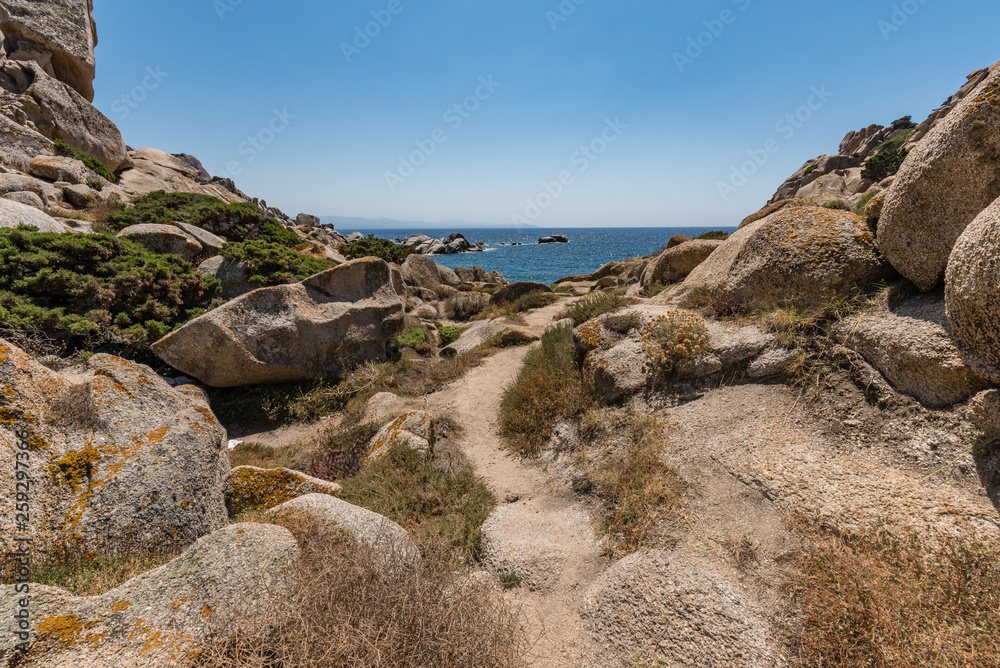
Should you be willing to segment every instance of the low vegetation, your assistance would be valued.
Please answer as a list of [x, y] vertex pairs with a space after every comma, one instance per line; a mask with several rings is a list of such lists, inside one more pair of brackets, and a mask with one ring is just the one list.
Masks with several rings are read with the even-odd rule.
[[554, 425], [560, 420], [581, 415], [592, 405], [594, 400], [577, 363], [577, 355], [572, 329], [567, 326], [548, 331], [541, 339], [541, 346], [529, 352], [515, 382], [503, 392], [500, 414], [500, 429], [510, 448], [522, 456], [536, 456], [551, 437]]
[[875, 149], [874, 153], [865, 163], [862, 173], [862, 177], [875, 181], [880, 181], [897, 173], [908, 154], [907, 150], [903, 147], [907, 138], [912, 131], [912, 128], [906, 130], [897, 137], [883, 143]]
[[816, 545], [802, 560], [794, 582], [805, 624], [799, 643], [800, 666], [841, 666], [847, 668], [914, 668], [932, 666], [994, 667], [1000, 664], [1000, 550], [994, 542], [938, 536], [932, 539], [882, 528], [860, 533], [834, 533], [802, 519], [799, 525], [805, 537]]
[[822, 204], [822, 208], [837, 210], [851, 211], [851, 209], [849, 205], [841, 201], [836, 200], [832, 200], [826, 202]]
[[458, 321], [467, 321], [472, 319], [488, 307], [490, 299], [490, 295], [482, 292], [464, 292], [449, 298], [446, 302], [445, 311], [449, 318]]
[[249, 466], [266, 469], [270, 469], [282, 467], [295, 469], [299, 465], [288, 457], [288, 453], [281, 449], [253, 442], [243, 442], [229, 452], [230, 465], [234, 468], [241, 466]]
[[77, 150], [64, 141], [57, 138], [54, 142], [57, 153], [64, 156], [74, 158], [84, 163], [89, 169], [102, 178], [109, 182], [113, 183], [117, 181], [117, 177], [102, 161], [91, 155]]
[[641, 339], [646, 356], [666, 372], [671, 372], [680, 360], [706, 351], [709, 341], [709, 335], [707, 327], [703, 319], [693, 314], [682, 311], [673, 311], [667, 315], [658, 316], [644, 329]]
[[330, 259], [312, 257], [288, 246], [259, 239], [237, 243], [228, 243], [221, 249], [220, 254], [226, 261], [243, 263], [246, 268], [246, 275], [248, 282], [257, 287], [266, 287], [294, 283], [336, 266], [338, 263]]
[[325, 480], [336, 481], [355, 476], [362, 470], [368, 451], [368, 444], [379, 430], [379, 425], [367, 423], [357, 424], [354, 420], [346, 419], [341, 421], [342, 426], [324, 431], [318, 438], [319, 443], [314, 447], [308, 463], [305, 467], [305, 472], [311, 476]]
[[408, 256], [416, 252], [415, 248], [411, 246], [396, 244], [389, 240], [377, 238], [370, 234], [368, 237], [342, 246], [337, 250], [348, 259], [356, 259], [366, 257], [376, 257], [391, 263], [402, 264]]
[[701, 240], [714, 240], [723, 241], [728, 239], [731, 235], [731, 233], [722, 231], [709, 231], [698, 236], [696, 239]]
[[149, 546], [136, 540], [134, 544], [122, 546], [116, 555], [108, 556], [82, 555], [78, 553], [58, 556], [36, 565], [32, 575], [34, 583], [64, 589], [77, 596], [95, 596], [109, 591], [142, 574], [167, 563], [181, 554], [185, 546], [171, 546], [151, 551]]
[[573, 320], [574, 324], [578, 326], [589, 320], [620, 309], [633, 304], [634, 300], [613, 292], [597, 292], [577, 301], [570, 306], [561, 314], [561, 318], [568, 318]]
[[472, 319], [475, 320], [485, 320], [499, 318], [512, 318], [531, 310], [548, 306], [560, 300], [559, 296], [553, 293], [539, 290], [522, 296], [511, 302], [496, 304], [489, 304]]
[[422, 355], [431, 355], [434, 351], [434, 336], [430, 331], [423, 327], [409, 327], [400, 334], [391, 342], [391, 346], [398, 350], [408, 348]]
[[438, 334], [442, 346], [447, 346], [457, 341], [466, 330], [464, 328], [457, 326], [443, 326], [438, 329]]
[[82, 347], [93, 350], [103, 343], [113, 343], [122, 347], [120, 355], [145, 351], [150, 343], [215, 306], [219, 285], [217, 280], [199, 273], [188, 263], [174, 256], [153, 254], [134, 242], [108, 235], [82, 235], [43, 233], [23, 228], [0, 230], [0, 326], [12, 331], [30, 331], [58, 341], [71, 353]]
[[863, 218], [866, 218], [866, 209], [869, 202], [882, 191], [876, 188], [865, 194], [854, 209], [853, 213]]
[[302, 239], [269, 217], [251, 202], [227, 204], [216, 198], [207, 195], [192, 193], [170, 193], [163, 191], [156, 191], [133, 199], [129, 206], [123, 210], [110, 214], [107, 219], [108, 229], [114, 233], [130, 226], [140, 224], [169, 224], [173, 222], [181, 222], [191, 224], [222, 237], [231, 242], [238, 242], [257, 239], [264, 233], [265, 240], [286, 243], [302, 243]]

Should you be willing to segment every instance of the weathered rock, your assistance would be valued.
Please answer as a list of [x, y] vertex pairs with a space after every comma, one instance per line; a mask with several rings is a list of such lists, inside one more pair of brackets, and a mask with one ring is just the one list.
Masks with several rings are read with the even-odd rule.
[[463, 280], [451, 269], [442, 265], [438, 265], [437, 267], [440, 277], [441, 283], [456, 288], [463, 283]]
[[946, 295], [947, 314], [954, 335], [959, 344], [969, 355], [970, 362], [982, 373], [1000, 383], [1000, 260], [1000, 200], [996, 200], [968, 226], [956, 244], [947, 268]]
[[172, 223], [184, 233], [199, 243], [202, 248], [202, 252], [206, 253], [215, 254], [219, 252], [226, 243], [225, 239], [196, 226], [180, 222]]
[[[227, 523], [222, 485], [228, 470], [225, 431], [212, 414], [205, 394], [195, 387], [172, 388], [148, 367], [104, 354], [95, 355], [68, 377], [43, 367], [14, 346], [0, 340], [0, 383], [3, 389], [3, 404], [0, 408], [0, 450], [13, 472], [18, 440], [26, 439], [30, 456], [27, 470], [33, 480], [30, 534], [38, 557], [60, 546], [106, 553], [138, 539], [148, 545], [195, 539]], [[15, 532], [15, 478], [11, 474], [0, 487], [4, 515], [0, 519], [0, 544], [9, 553]]]
[[675, 283], [685, 278], [699, 265], [706, 260], [724, 241], [692, 240], [667, 250], [650, 263], [642, 274], [640, 282], [643, 288], [649, 288], [657, 284]]
[[663, 295], [664, 299], [682, 298], [696, 291], [752, 309], [772, 308], [779, 305], [806, 308], [818, 306], [830, 299], [869, 287], [889, 274], [889, 269], [875, 249], [873, 236], [864, 220], [847, 212], [816, 207], [786, 207], [741, 229], [721, 245], [686, 278], [679, 291]]
[[319, 227], [321, 223], [321, 219], [317, 216], [304, 213], [299, 213], [295, 220], [297, 226], [303, 226]]
[[755, 379], [764, 379], [785, 374], [799, 355], [799, 351], [785, 348], [774, 348], [761, 355], [752, 361], [748, 368], [748, 377]]
[[783, 199], [767, 205], [755, 213], [745, 218], [737, 228], [742, 229], [771, 215], [785, 208], [810, 207], [816, 206], [813, 202], [802, 199]]
[[516, 327], [517, 323], [506, 319], [481, 320], [475, 323], [460, 336], [458, 340], [442, 349], [440, 355], [447, 357], [453, 357], [470, 352], [494, 337], [502, 334], [513, 327]]
[[969, 403], [967, 414], [971, 422], [989, 436], [995, 437], [1000, 436], [1000, 390], [993, 389], [978, 393]]
[[506, 286], [497, 291], [491, 298], [490, 303], [499, 305], [511, 303], [528, 294], [535, 292], [542, 292], [551, 293], [554, 291], [550, 287], [542, 283], [534, 282], [518, 282]]
[[378, 563], [387, 566], [398, 564], [416, 565], [421, 562], [420, 552], [408, 534], [402, 527], [383, 516], [366, 509], [355, 506], [332, 496], [321, 494], [309, 494], [287, 502], [272, 511], [280, 517], [303, 517], [319, 523], [327, 528], [331, 534], [344, 531], [358, 544], [364, 545], [371, 549]]
[[56, 205], [64, 199], [62, 189], [41, 180], [21, 174], [0, 174], [0, 194], [7, 194], [13, 192], [34, 192], [47, 206]]
[[0, 15], [0, 25], [7, 57], [13, 60], [33, 60], [51, 76], [68, 85], [91, 103], [94, 98], [93, 80], [96, 76], [94, 50], [97, 43], [97, 33], [89, 0], [47, 0], [43, 3], [30, 0], [5, 0]]
[[19, 191], [5, 194], [2, 197], [6, 199], [38, 209], [43, 209], [45, 204], [42, 200], [36, 193], [29, 191]]
[[337, 496], [343, 491], [340, 485], [311, 477], [303, 473], [283, 468], [265, 469], [249, 466], [240, 466], [231, 470], [226, 481], [226, 505], [230, 517], [238, 517], [242, 512], [268, 510], [306, 494], [325, 494]]
[[668, 242], [666, 248], [670, 249], [694, 240], [694, 238], [689, 236], [683, 235], [674, 235]]
[[236, 263], [228, 261], [220, 256], [215, 256], [202, 262], [197, 268], [200, 273], [216, 277], [221, 282], [221, 297], [225, 300], [232, 300], [251, 291], [256, 288], [247, 279], [247, 266], [243, 263]]
[[81, 161], [72, 158], [56, 156], [36, 156], [29, 164], [29, 172], [35, 176], [52, 181], [61, 181], [73, 184], [86, 184], [88, 176], [92, 173]]
[[31, 159], [39, 154], [55, 154], [55, 147], [52, 141], [32, 128], [27, 127], [25, 123], [29, 122], [27, 115], [14, 108], [11, 115], [19, 117], [20, 123], [0, 113], [0, 133], [5, 139], [0, 145], [0, 161], [5, 165], [12, 166], [22, 171], [26, 171]]
[[870, 364], [879, 370], [896, 390], [914, 398], [930, 408], [944, 408], [964, 401], [989, 385], [989, 381], [977, 374], [957, 347], [949, 332], [944, 301], [941, 296], [929, 295], [891, 299], [887, 308], [847, 318], [836, 325], [834, 335], [837, 340], [858, 353]]
[[161, 190], [168, 192], [186, 192], [210, 195], [224, 202], [235, 203], [248, 200], [225, 186], [225, 181], [205, 182], [200, 176], [199, 170], [178, 157], [155, 149], [143, 148], [128, 152], [129, 158], [134, 164], [133, 168], [125, 171], [119, 177], [117, 187], [130, 198]]
[[565, 235], [559, 234], [549, 236], [545, 237], [539, 239], [539, 244], [560, 243], [569, 243], [569, 239]]
[[[190, 658], [219, 635], [239, 629], [252, 631], [281, 613], [296, 573], [299, 554], [294, 538], [285, 528], [264, 524], [238, 524], [221, 529], [197, 542], [178, 558], [97, 597], [75, 597], [63, 589], [31, 585], [31, 651], [26, 664], [43, 668], [65, 668], [71, 666], [117, 666], [133, 668], [160, 668], [189, 665]], [[15, 659], [16, 623], [14, 617], [23, 594], [16, 592], [13, 584], [0, 587], [0, 610], [5, 618], [0, 646], [0, 662], [21, 663]]]
[[[412, 254], [407, 257], [402, 266], [401, 271], [402, 277], [405, 284], [421, 288], [434, 290], [443, 284], [442, 273], [437, 264], [430, 258], [423, 255]], [[457, 284], [461, 284], [456, 275]]]
[[487, 273], [483, 282], [488, 284], [495, 285], [506, 285], [508, 282], [506, 278], [502, 276], [499, 271], [494, 270], [488, 273]]
[[705, 352], [698, 354], [689, 356], [682, 359], [677, 362], [674, 370], [678, 378], [682, 380], [696, 380], [709, 377], [723, 371], [725, 366], [720, 358], [714, 352]]
[[587, 354], [584, 361], [584, 370], [593, 375], [595, 388], [600, 397], [609, 404], [640, 391], [646, 384], [651, 372], [642, 344], [635, 340], [626, 340], [606, 350], [598, 348]]
[[878, 246], [892, 266], [924, 291], [932, 290], [941, 284], [954, 245], [970, 223], [1000, 195], [1000, 105], [996, 102], [1000, 91], [1000, 62], [991, 67], [989, 75], [973, 93], [959, 103], [911, 152], [900, 169], [892, 186], [888, 191], [878, 227]]
[[63, 187], [63, 194], [66, 200], [75, 207], [82, 209], [97, 202], [101, 199], [96, 191], [86, 185], [80, 184], [75, 185], [71, 185]]
[[[475, 270], [464, 267], [456, 267], [455, 272], [456, 274], [463, 283], [473, 283], [479, 280], [485, 280], [477, 278], [477, 273]], [[486, 272], [482, 272], [484, 278]]]
[[765, 621], [765, 614], [739, 586], [739, 575], [709, 559], [689, 556], [679, 553], [657, 550], [630, 555], [615, 564], [588, 592], [582, 613], [595, 636], [612, 647], [620, 657], [644, 656], [654, 660], [661, 659], [673, 665], [718, 668], [737, 666], [744, 668], [772, 668], [782, 663], [772, 648], [772, 633]]
[[177, 255], [186, 260], [190, 260], [202, 253], [203, 249], [200, 243], [177, 226], [164, 224], [140, 224], [127, 227], [119, 232], [117, 236], [126, 238], [138, 243], [154, 253]]
[[62, 139], [75, 149], [95, 157], [113, 171], [132, 166], [119, 129], [74, 89], [49, 75], [34, 62], [18, 62], [7, 60], [0, 63], [0, 98], [7, 108], [4, 114], [16, 116], [15, 120], [23, 125], [30, 122], [37, 131], [51, 140]]
[[66, 227], [38, 209], [9, 199], [0, 199], [0, 228], [15, 228], [20, 225], [29, 225], [34, 227], [40, 232], [51, 232], [60, 233], [68, 231]]
[[367, 402], [364, 416], [363, 423], [374, 423], [378, 421], [382, 418], [394, 412], [398, 413], [403, 401], [398, 395], [390, 392], [382, 392], [375, 395]]
[[367, 258], [344, 264], [311, 277], [300, 283], [256, 290], [240, 297], [192, 321], [153, 345], [154, 352], [173, 367], [212, 386], [223, 387], [340, 377], [346, 368], [370, 361], [385, 361], [387, 342], [402, 331], [404, 323], [404, 303], [394, 284], [390, 267], [382, 260]]
[[432, 414], [422, 411], [411, 411], [401, 415], [392, 422], [381, 429], [372, 439], [369, 444], [366, 463], [371, 464], [385, 457], [394, 447], [404, 447], [421, 452], [429, 456], [432, 455], [435, 442], [435, 419]]
[[871, 198], [865, 206], [865, 217], [870, 222], [877, 222], [881, 217], [884, 208], [886, 197], [886, 190], [881, 190]]

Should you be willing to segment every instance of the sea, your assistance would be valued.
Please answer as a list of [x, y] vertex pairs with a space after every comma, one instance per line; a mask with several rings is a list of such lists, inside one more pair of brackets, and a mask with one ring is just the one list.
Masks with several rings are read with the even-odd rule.
[[[675, 235], [697, 236], [715, 230], [734, 232], [736, 228], [718, 227], [638, 228], [617, 227], [613, 228], [525, 228], [517, 229], [481, 228], [473, 229], [368, 229], [358, 230], [364, 234], [394, 240], [402, 240], [417, 234], [425, 234], [432, 238], [446, 237], [452, 232], [462, 233], [472, 244], [485, 243], [485, 252], [433, 256], [436, 262], [453, 269], [459, 266], [471, 267], [476, 264], [487, 271], [498, 270], [509, 282], [534, 281], [550, 284], [563, 277], [592, 273], [608, 262], [657, 253]], [[571, 243], [538, 244], [539, 239], [554, 234], [565, 234]], [[338, 230], [347, 235], [351, 230]]]

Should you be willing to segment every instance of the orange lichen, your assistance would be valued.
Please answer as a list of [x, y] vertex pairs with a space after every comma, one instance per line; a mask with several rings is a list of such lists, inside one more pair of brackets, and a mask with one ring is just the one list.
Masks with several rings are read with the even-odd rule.
[[54, 483], [68, 485], [75, 491], [78, 486], [90, 483], [98, 470], [98, 463], [103, 459], [93, 444], [89, 444], [85, 449], [78, 451], [71, 451], [62, 457], [50, 462], [49, 471]]
[[130, 601], [124, 600], [114, 602], [111, 607], [112, 612], [117, 613], [123, 612], [128, 609], [131, 605]]
[[49, 617], [41, 621], [38, 626], [38, 632], [40, 637], [44, 639], [53, 638], [63, 645], [70, 646], [76, 644], [83, 629], [83, 623], [76, 615], [70, 614], [71, 615]]

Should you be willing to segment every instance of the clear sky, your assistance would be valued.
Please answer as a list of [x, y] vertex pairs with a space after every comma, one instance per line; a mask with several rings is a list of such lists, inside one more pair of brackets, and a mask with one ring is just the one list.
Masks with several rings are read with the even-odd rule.
[[[507, 224], [516, 216], [542, 226], [731, 226], [764, 204], [783, 180], [811, 157], [835, 151], [845, 132], [911, 114], [918, 122], [962, 85], [967, 74], [1000, 60], [1000, 4], [993, 0], [842, 0], [838, 2], [766, 2], [759, 0], [359, 0], [340, 3], [326, 0], [95, 0], [99, 37], [96, 105], [120, 127], [128, 145], [197, 155], [213, 175], [231, 174], [239, 187], [290, 213]], [[744, 165], [745, 183], [732, 171], [754, 156], [761, 165]], [[739, 185], [722, 197], [719, 182]]]

